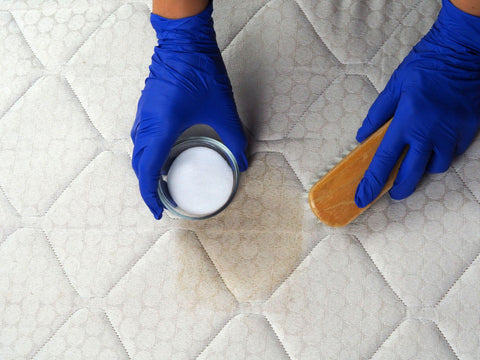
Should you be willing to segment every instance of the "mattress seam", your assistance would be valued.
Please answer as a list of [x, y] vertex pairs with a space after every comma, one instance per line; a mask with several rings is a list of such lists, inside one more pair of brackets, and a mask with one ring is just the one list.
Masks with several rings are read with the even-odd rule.
[[[45, 68], [45, 64], [42, 62], [40, 58], [37, 54], [25, 35], [25, 34], [22, 28], [16, 18], [14, 13], [15, 9], [14, 11], [7, 10], [7, 12], [11, 15], [13, 20], [14, 20], [17, 27], [18, 28], [23, 39], [25, 44], [27, 45], [32, 53], [38, 61], [43, 68]], [[22, 10], [18, 10], [16, 11], [20, 11]]]
[[441, 305], [441, 304], [449, 294], [450, 292], [455, 286], [469, 270], [480, 257], [480, 252], [477, 253], [477, 254], [460, 275], [452, 284], [444, 294], [441, 298], [433, 307], [437, 307]]
[[155, 237], [151, 244], [149, 245], [143, 253], [141, 253], [139, 257], [134, 261], [131, 264], [122, 275], [118, 277], [118, 278], [105, 293], [104, 298], [105, 298], [109, 297], [111, 292], [132, 270], [138, 263], [138, 262], [146, 256], [160, 239], [167, 234], [172, 231], [178, 230], [176, 229], [170, 229]]
[[[252, 157], [257, 154], [278, 154], [282, 156], [285, 160], [286, 163], [294, 175], [296, 180], [299, 184], [302, 189], [302, 194], [304, 194], [308, 191], [300, 179], [298, 175], [287, 158], [285, 152], [281, 150], [274, 151], [272, 150], [268, 150], [266, 151], [259, 151], [253, 152], [248, 155], [249, 158]], [[284, 138], [279, 140], [273, 140], [283, 143], [288, 139]], [[260, 142], [269, 142], [269, 140], [263, 140], [261, 141], [257, 141]], [[297, 231], [290, 231], [295, 233]], [[284, 231], [287, 232], [289, 231]]]
[[439, 325], [435, 322], [433, 321], [431, 321], [435, 326], [439, 332], [441, 336], [454, 355], [457, 360], [461, 360], [460, 359], [457, 353], [446, 337], [444, 333], [441, 329]]
[[404, 316], [399, 322], [391, 332], [383, 341], [382, 343], [378, 345], [376, 349], [373, 353], [369, 358], [370, 360], [374, 360], [373, 359], [378, 352], [386, 343], [392, 336], [400, 327], [406, 320]]
[[177, 228], [177, 229], [193, 233], [211, 264], [212, 264], [214, 268], [225, 287], [232, 296], [235, 301], [237, 306], [240, 301], [239, 300], [236, 296], [234, 292], [229, 288], [228, 284], [225, 280], [218, 268], [213, 259], [208, 252], [206, 248], [201, 240], [201, 238], [195, 230], [184, 228]]
[[18, 98], [11, 103], [1, 115], [0, 113], [0, 120], [2, 120], [23, 97], [32, 89], [35, 84], [39, 82], [44, 76], [43, 74], [34, 79], [34, 80], [18, 97]]
[[39, 348], [35, 351], [30, 352], [31, 355], [28, 356], [28, 358], [33, 360], [45, 347], [57, 334], [63, 327], [73, 316], [76, 312], [77, 313], [80, 309], [74, 307], [70, 312], [67, 317], [54, 331], [48, 338], [45, 342], [43, 342]]
[[[345, 74], [341, 73], [340, 73], [334, 77], [325, 87], [315, 98], [307, 107], [298, 118], [299, 121], [303, 120], [305, 116], [310, 110], [312, 107], [337, 80], [343, 75]], [[289, 138], [291, 135], [291, 133], [297, 124], [298, 123], [295, 123], [291, 125], [290, 126], [285, 133], [285, 138]]]
[[123, 349], [126, 354], [128, 358], [128, 359], [132, 360], [132, 358], [129, 353], [125, 345], [122, 340], [117, 331], [113, 325], [109, 316], [106, 310], [105, 309], [104, 314], [108, 324], [114, 332], [114, 333]]
[[91, 117], [82, 101], [72, 85], [71, 81], [66, 77], [68, 76], [63, 76], [63, 78], [79, 103], [87, 118], [89, 122], [92, 126], [97, 132], [104, 140], [108, 140], [106, 138], [97, 127], [94, 123]]
[[45, 212], [39, 217], [46, 217], [58, 201], [77, 179], [100, 155], [106, 152], [111, 152], [108, 150], [101, 150], [94, 154], [94, 155], [79, 171], [73, 178], [63, 189], [59, 194], [53, 201], [46, 209]]
[[456, 165], [453, 165], [451, 166], [453, 170], [459, 178], [463, 184], [467, 189], [476, 201], [479, 205], [480, 203], [480, 201], [472, 190], [465, 181], [461, 175], [457, 170], [455, 166]]
[[[45, 210], [40, 212], [40, 217], [45, 216], [51, 208], [61, 196], [69, 187], [75, 180], [95, 158], [101, 153], [106, 150], [98, 150], [85, 166], [80, 169], [80, 170], [68, 183], [58, 196], [54, 198], [53, 202], [47, 206], [46, 206]], [[0, 120], [4, 118], [21, 99], [39, 82], [47, 76], [41, 75], [36, 79], [4, 113], [0, 116]], [[59, 75], [59, 77], [63, 78], [74, 95], [77, 99], [82, 110], [85, 114], [88, 121], [93, 127], [101, 138], [105, 139], [99, 131], [92, 122], [85, 108], [76, 94], [68, 80], [64, 76]], [[10, 205], [14, 208], [16, 213], [22, 218], [21, 210], [16, 208], [1, 185], [0, 186], [0, 190], [3, 194], [7, 200]]]
[[293, 358], [287, 350], [284, 343], [281, 340], [279, 336], [275, 330], [272, 323], [271, 322], [266, 314], [264, 314], [264, 316], [268, 324], [275, 335], [275, 336], [279, 342], [283, 350], [289, 359], [292, 360]]
[[221, 273], [208, 253], [200, 238], [195, 230], [185, 228], [177, 227], [179, 228], [170, 229], [159, 235], [148, 247], [128, 268], [112, 285], [105, 293], [104, 297], [107, 298], [115, 287], [127, 276], [138, 263], [142, 259], [147, 255], [159, 240], [169, 233], [177, 231], [184, 231], [188, 233], [192, 233], [194, 235], [200, 246], [203, 250], [209, 261], [212, 265], [225, 287], [232, 296], [236, 303], [238, 304], [239, 300], [228, 286]]
[[385, 283], [389, 287], [392, 292], [403, 305], [404, 306], [403, 311], [403, 316], [397, 325], [393, 330], [377, 348], [373, 354], [370, 358], [372, 360], [375, 355], [383, 346], [386, 342], [404, 322], [406, 318], [406, 311], [407, 305], [394, 289], [388, 281], [375, 262], [372, 257], [363, 244], [357, 236], [353, 234], [347, 234], [354, 238], [358, 242], [365, 253], [378, 272]]
[[271, 3], [274, 1], [278, 1], [276, 0], [268, 0], [265, 4], [258, 9], [248, 20], [241, 28], [232, 38], [225, 46], [221, 51], [222, 55], [231, 45], [235, 40], [244, 30], [249, 23], [265, 8]]
[[272, 291], [269, 297], [265, 299], [263, 303], [265, 304], [269, 302], [273, 297], [278, 290], [286, 283], [302, 264], [308, 259], [311, 254], [317, 247], [322, 242], [326, 239], [331, 236], [334, 236], [331, 234], [327, 234], [327, 235], [323, 237], [315, 243], [304, 257], [299, 260], [298, 262], [290, 272], [280, 281], [278, 283]]
[[53, 246], [49, 237], [45, 230], [41, 227], [40, 226], [39, 231], [41, 231], [45, 237], [46, 241], [56, 260], [61, 270], [67, 281], [77, 296], [81, 298], [81, 296], [68, 275]]
[[211, 335], [206, 343], [206, 344], [201, 350], [195, 358], [195, 359], [199, 359], [202, 355], [215, 340], [224, 330], [232, 321], [237, 315], [232, 316], [234, 317], [229, 318], [217, 332], [212, 336]]
[[293, 2], [297, 5], [304, 17], [305, 18], [312, 28], [314, 32], [318, 37], [320, 41], [328, 51], [335, 59], [338, 63], [345, 66], [346, 64], [341, 61], [330, 48], [323, 39], [322, 37], [315, 27], [312, 20], [309, 17], [307, 13], [297, 0], [290, 0]]
[[417, 1], [410, 10], [407, 11], [405, 15], [401, 18], [397, 20], [397, 24], [390, 34], [387, 35], [386, 38], [378, 48], [377, 50], [370, 59], [366, 59], [365, 64], [370, 64], [373, 60], [380, 52], [386, 44], [392, 37], [406, 18], [414, 11], [418, 8], [419, 4], [422, 1]]
[[0, 185], [0, 193], [4, 195], [5, 200], [7, 203], [15, 213], [14, 216], [21, 220], [22, 216], [19, 212], [15, 207], [11, 201], [8, 197], [2, 185]]
[[100, 150], [95, 153], [94, 154], [82, 168], [76, 174], [67, 184], [59, 194], [54, 199], [47, 207], [45, 212], [39, 217], [43, 217], [47, 215], [49, 211], [61, 197], [70, 187], [73, 183], [97, 157], [101, 154], [107, 151], [101, 150]]
[[[122, 7], [126, 5], [128, 3], [124, 2], [119, 5], [112, 11], [102, 19], [87, 37], [78, 45], [73, 53], [64, 63], [65, 65], [69, 65], [70, 61], [78, 54], [80, 50], [97, 32], [108, 19]], [[144, 6], [148, 8], [145, 3]], [[133, 4], [138, 2], [132, 2]]]
[[353, 237], [360, 245], [372, 263], [375, 267], [385, 283], [395, 295], [402, 304], [403, 304], [404, 308], [404, 312], [407, 307], [406, 303], [404, 301], [399, 295], [397, 292], [386, 278], [380, 269], [375, 262], [372, 257], [358, 237], [356, 235], [349, 233], [346, 234], [349, 235]]
[[[377, 93], [377, 97], [379, 95], [381, 91], [374, 83], [370, 77], [369, 71], [367, 70], [365, 74], [362, 74], [372, 86], [378, 94]], [[373, 106], [373, 103], [372, 104]]]
[[[1, 249], [3, 244], [8, 240], [8, 238], [21, 229], [23, 228], [21, 227], [15, 227], [12, 231], [6, 232], [4, 234], [4, 240], [0, 239], [0, 249]], [[5, 228], [2, 229], [5, 230]]]
[[18, 231], [22, 229], [22, 227], [18, 227], [16, 228], [11, 232], [7, 234], [3, 240], [0, 240], [0, 251], [2, 247], [5, 243], [6, 243], [9, 238]]
[[290, 168], [295, 176], [296, 179], [301, 187], [303, 191], [303, 194], [308, 193], [308, 189], [306, 187], [300, 179], [296, 171], [292, 166], [285, 153], [283, 151], [282, 154], [283, 158], [284, 157], [287, 164]]

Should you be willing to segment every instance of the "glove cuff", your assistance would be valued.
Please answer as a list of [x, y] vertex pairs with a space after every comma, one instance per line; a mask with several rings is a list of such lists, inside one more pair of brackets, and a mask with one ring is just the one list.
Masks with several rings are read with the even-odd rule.
[[213, 11], [213, 0], [209, 0], [207, 7], [200, 13], [193, 16], [177, 19], [168, 19], [152, 13], [150, 17], [151, 24], [156, 32], [159, 45], [160, 46], [171, 44], [176, 45], [201, 44], [206, 45], [212, 42], [216, 43], [216, 37], [213, 25], [212, 13]]
[[480, 17], [469, 14], [459, 9], [448, 0], [442, 0], [442, 8], [439, 14], [433, 29], [436, 29], [441, 34], [447, 34], [447, 39], [442, 36], [443, 40], [449, 39], [459, 45], [465, 48], [465, 50], [473, 55], [480, 56]]

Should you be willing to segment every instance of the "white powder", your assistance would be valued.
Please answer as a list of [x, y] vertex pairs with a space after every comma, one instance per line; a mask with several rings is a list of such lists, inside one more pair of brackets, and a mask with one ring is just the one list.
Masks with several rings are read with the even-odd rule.
[[233, 185], [233, 175], [232, 170], [226, 160], [214, 150], [206, 147], [199, 146], [190, 148], [182, 152], [172, 163], [167, 175], [167, 183], [170, 194], [178, 207], [191, 214], [199, 216], [210, 214], [221, 208], [227, 201], [230, 197]]

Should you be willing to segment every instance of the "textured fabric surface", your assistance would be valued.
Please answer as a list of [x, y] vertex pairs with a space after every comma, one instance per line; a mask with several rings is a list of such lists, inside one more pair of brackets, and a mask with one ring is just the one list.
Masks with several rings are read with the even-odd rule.
[[396, 67], [434, 21], [441, 5], [438, 0], [342, 0], [215, 0], [215, 19], [218, 38], [232, 82], [239, 111], [250, 138], [249, 169], [242, 177], [239, 192], [228, 210], [205, 222], [188, 222], [167, 216], [156, 222], [140, 198], [137, 181], [130, 165], [132, 148], [129, 133], [156, 39], [149, 22], [150, 0], [60, 1], [0, 0], [0, 289], [0, 359], [454, 359], [480, 359], [480, 139], [444, 174], [427, 176], [412, 197], [396, 203], [385, 196], [347, 228], [331, 229], [318, 222], [307, 206], [307, 190], [355, 144], [355, 133], [368, 109]]

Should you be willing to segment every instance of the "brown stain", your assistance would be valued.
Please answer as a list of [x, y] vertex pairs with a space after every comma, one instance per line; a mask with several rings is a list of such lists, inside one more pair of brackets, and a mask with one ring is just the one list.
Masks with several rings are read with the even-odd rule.
[[296, 267], [303, 252], [303, 238], [302, 231], [304, 215], [306, 209], [303, 205], [305, 191], [281, 153], [257, 153], [250, 158], [250, 167], [241, 177], [239, 189], [234, 200], [228, 208], [214, 218], [203, 221], [189, 221], [179, 220], [178, 225], [193, 230], [198, 236], [200, 241], [230, 290], [239, 301], [261, 300], [267, 298], [276, 286]]
[[174, 271], [175, 280], [171, 289], [172, 294], [177, 294], [177, 300], [184, 309], [192, 309], [196, 307], [212, 307], [212, 303], [218, 311], [232, 311], [235, 302], [231, 294], [219, 276], [215, 267], [199, 241], [197, 236], [194, 232], [186, 230], [174, 230], [170, 240], [173, 244], [170, 244], [171, 254], [168, 266]]

